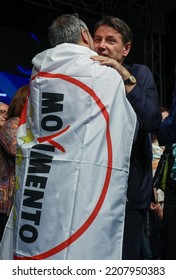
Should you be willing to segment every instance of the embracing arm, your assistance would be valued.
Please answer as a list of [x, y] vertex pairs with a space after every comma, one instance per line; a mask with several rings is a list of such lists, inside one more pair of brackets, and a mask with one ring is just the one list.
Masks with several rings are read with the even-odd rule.
[[145, 130], [149, 132], [155, 131], [159, 126], [161, 122], [162, 118], [161, 112], [160, 111], [160, 107], [158, 95], [156, 87], [153, 76], [149, 68], [145, 65], [137, 65], [136, 71], [134, 68], [134, 76], [136, 77], [137, 83], [136, 85], [127, 96], [127, 98], [135, 111]]
[[[109, 66], [115, 69], [121, 76], [123, 80], [124, 80], [128, 79], [131, 75], [131, 73], [121, 64], [115, 60], [108, 57], [97, 55], [98, 56], [94, 56], [90, 57], [95, 61], [97, 61], [101, 64], [99, 65], [104, 65]], [[134, 88], [136, 84], [132, 84], [132, 85], [130, 84], [129, 86], [129, 84], [125, 86], [126, 90], [126, 93], [128, 93]]]
[[123, 80], [127, 79], [130, 75], [134, 75], [137, 81], [135, 85], [125, 85], [126, 92], [128, 101], [129, 101], [137, 115], [138, 118], [144, 129], [149, 132], [155, 131], [158, 127], [161, 121], [162, 117], [160, 111], [160, 107], [158, 95], [156, 87], [153, 76], [149, 68], [145, 65], [134, 64], [130, 65], [122, 65], [113, 59], [107, 57], [99, 56], [94, 56], [91, 58], [95, 61], [99, 61], [100, 65], [105, 65], [113, 67], [121, 75]]

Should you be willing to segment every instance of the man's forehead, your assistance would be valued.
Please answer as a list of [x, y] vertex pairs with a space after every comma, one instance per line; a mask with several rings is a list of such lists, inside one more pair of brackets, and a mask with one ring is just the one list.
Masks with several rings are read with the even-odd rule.
[[119, 35], [120, 33], [115, 29], [109, 26], [103, 26], [105, 25], [98, 27], [95, 33], [95, 36], [101, 36], [99, 37], [103, 36], [110, 37], [115, 37]]

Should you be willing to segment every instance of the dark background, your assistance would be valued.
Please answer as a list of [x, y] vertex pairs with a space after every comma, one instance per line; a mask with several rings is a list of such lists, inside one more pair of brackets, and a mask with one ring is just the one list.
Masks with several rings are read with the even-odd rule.
[[0, 101], [9, 103], [17, 88], [22, 85], [28, 83], [32, 66], [31, 59], [38, 53], [50, 47], [48, 39], [48, 27], [56, 17], [63, 13], [78, 13], [80, 18], [86, 22], [92, 33], [94, 24], [104, 15], [113, 15], [119, 17], [127, 23], [131, 28], [133, 32], [134, 38], [133, 46], [127, 62], [143, 63], [148, 65], [152, 71], [156, 82], [160, 99], [161, 105], [169, 107], [171, 103], [175, 77], [174, 70], [176, 59], [176, 26], [175, 22], [176, 14], [176, 0], [116, 0], [80, 0], [67, 1], [59, 0], [7, 0], [0, 3], [1, 16], [0, 17], [0, 33], [1, 37], [0, 50], [1, 63], [0, 64]]

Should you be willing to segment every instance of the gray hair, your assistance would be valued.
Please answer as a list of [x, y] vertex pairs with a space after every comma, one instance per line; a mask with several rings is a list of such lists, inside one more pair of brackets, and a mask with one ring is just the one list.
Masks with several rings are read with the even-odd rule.
[[49, 28], [49, 30], [48, 35], [51, 46], [54, 47], [57, 45], [64, 43], [71, 43], [78, 44], [81, 40], [81, 30], [83, 29], [88, 30], [88, 29], [87, 25], [74, 14], [70, 15], [71, 14], [64, 14], [55, 19]]

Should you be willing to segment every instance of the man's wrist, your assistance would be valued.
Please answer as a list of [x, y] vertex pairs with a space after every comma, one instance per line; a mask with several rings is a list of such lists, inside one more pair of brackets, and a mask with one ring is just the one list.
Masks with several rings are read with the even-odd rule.
[[136, 82], [136, 78], [132, 75], [131, 74], [128, 78], [124, 79], [124, 84], [127, 85], [135, 85], [137, 81]]

